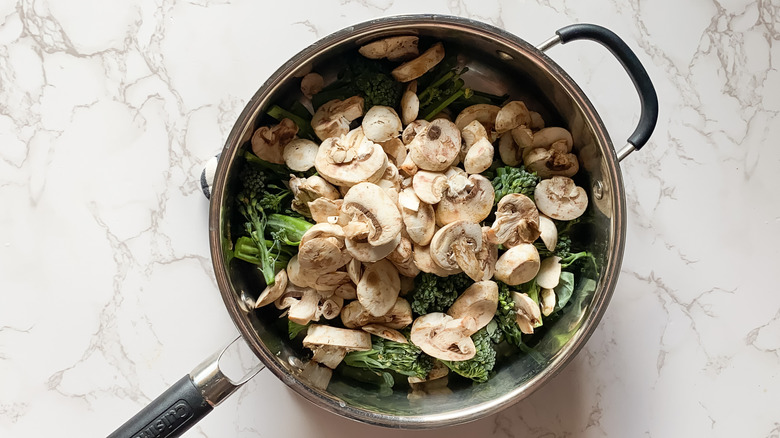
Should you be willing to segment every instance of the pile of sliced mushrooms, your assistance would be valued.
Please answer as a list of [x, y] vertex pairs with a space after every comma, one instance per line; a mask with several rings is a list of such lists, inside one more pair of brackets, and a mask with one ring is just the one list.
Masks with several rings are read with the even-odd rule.
[[[541, 306], [524, 294], [514, 292], [517, 322], [523, 333], [532, 333], [542, 314], [549, 314], [555, 305], [553, 289], [558, 283], [562, 266], [556, 256], [541, 260], [533, 242], [540, 238], [549, 250], [556, 248], [557, 232], [553, 219], [565, 221], [582, 216], [589, 202], [585, 191], [570, 179], [579, 169], [570, 132], [561, 127], [545, 127], [540, 114], [528, 110], [523, 101], [511, 101], [500, 107], [483, 103], [466, 108], [455, 117], [442, 113], [429, 122], [417, 119], [419, 107], [415, 81], [445, 57], [441, 42], [419, 55], [416, 37], [390, 37], [359, 48], [367, 58], [403, 61], [392, 73], [397, 81], [407, 84], [398, 113], [394, 107], [374, 106], [365, 111], [362, 96], [327, 102], [317, 109], [310, 124], [321, 143], [295, 137], [298, 128], [289, 120], [257, 129], [252, 138], [252, 151], [262, 159], [302, 172], [315, 168], [318, 173], [307, 178], [291, 177], [288, 184], [294, 195], [291, 208], [317, 223], [302, 237], [298, 253], [256, 300], [256, 308], [273, 303], [293, 323], [310, 324], [302, 344], [313, 352], [312, 360], [333, 370], [348, 352], [372, 349], [371, 334], [402, 343], [409, 342], [400, 330], [411, 328], [410, 341], [432, 357], [451, 362], [473, 358], [476, 348], [470, 336], [489, 323], [497, 311], [498, 281], [517, 286], [535, 278], [541, 288]], [[444, 277], [463, 272], [475, 281], [445, 313], [432, 313], [415, 317], [404, 295], [413, 288], [413, 278], [422, 271]], [[480, 174], [496, 161], [495, 143], [502, 163], [510, 166], [523, 165], [543, 178], [534, 191], [534, 200], [522, 194], [505, 195], [494, 210], [494, 190], [489, 180]], [[302, 94], [309, 98], [323, 88], [322, 76], [312, 72], [301, 79]], [[330, 373], [308, 365], [309, 373], [326, 386]], [[339, 317], [344, 329], [326, 324]], [[428, 379], [444, 376], [437, 366]], [[482, 223], [495, 212], [493, 224]]]

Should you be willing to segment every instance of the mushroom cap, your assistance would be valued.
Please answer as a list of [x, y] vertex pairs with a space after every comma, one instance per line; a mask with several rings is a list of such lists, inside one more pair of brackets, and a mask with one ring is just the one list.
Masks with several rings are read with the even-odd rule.
[[[384, 190], [375, 184], [367, 183], [359, 183], [349, 189], [344, 198], [341, 211], [355, 221], [364, 222], [368, 227], [368, 232], [366, 238], [368, 243], [374, 246], [380, 246], [392, 242], [401, 231], [402, 225], [401, 215], [395, 203]], [[353, 238], [357, 237], [348, 233], [348, 237]]]
[[361, 125], [366, 138], [377, 143], [388, 141], [399, 136], [403, 128], [401, 119], [393, 108], [379, 105], [375, 105], [368, 110], [364, 116]]
[[371, 263], [382, 259], [388, 256], [396, 247], [400, 242], [402, 236], [398, 232], [390, 242], [379, 246], [374, 246], [364, 239], [357, 240], [349, 238], [345, 239], [346, 251], [353, 258], [362, 262]]
[[483, 274], [481, 280], [485, 281], [493, 278], [495, 271], [495, 267], [498, 257], [498, 245], [490, 242], [488, 238], [488, 233], [491, 227], [483, 226], [482, 228], [483, 244], [482, 249], [477, 255]]
[[477, 120], [473, 120], [467, 125], [461, 129], [462, 144], [461, 147], [461, 159], [464, 158], [469, 148], [482, 138], [488, 139], [488, 134], [484, 126]]
[[541, 309], [542, 315], [547, 316], [551, 314], [555, 307], [556, 303], [556, 296], [554, 290], [546, 288], [542, 288], [540, 292]]
[[559, 176], [553, 176], [552, 178], [543, 180], [536, 187], [534, 193], [534, 197], [538, 210], [552, 219], [568, 221], [575, 219], [583, 214], [587, 208], [588, 204], [588, 198], [585, 190], [581, 187], [577, 186], [571, 178]]
[[359, 96], [354, 96], [344, 100], [335, 99], [327, 102], [319, 107], [312, 117], [311, 124], [313, 130], [320, 140], [324, 140], [331, 137], [337, 137], [346, 134], [349, 130], [350, 123], [357, 118], [363, 116], [364, 99]]
[[416, 36], [395, 36], [384, 38], [361, 46], [358, 50], [359, 53], [369, 59], [379, 59], [386, 58], [391, 61], [398, 61], [412, 57], [417, 56], [419, 52], [418, 47], [419, 38]]
[[400, 242], [396, 247], [385, 259], [389, 261], [396, 267], [400, 275], [408, 277], [414, 277], [419, 274], [420, 270], [416, 266], [413, 261], [413, 242], [407, 237], [402, 236]]
[[324, 80], [322, 76], [317, 73], [312, 72], [305, 75], [301, 80], [300, 88], [302, 93], [306, 98], [311, 99], [313, 96], [321, 91], [324, 85]]
[[315, 161], [315, 166], [320, 175], [331, 183], [340, 186], [352, 186], [361, 182], [370, 181], [375, 181], [381, 178], [387, 166], [388, 161], [387, 156], [381, 146], [367, 139], [364, 134], [362, 128], [357, 128], [340, 137], [327, 139], [321, 143]]
[[392, 263], [384, 259], [371, 264], [367, 266], [357, 285], [357, 292], [358, 300], [372, 316], [382, 316], [388, 312], [393, 306], [399, 295], [400, 289], [400, 282], [399, 273]]
[[283, 155], [284, 163], [292, 170], [300, 172], [304, 172], [314, 167], [317, 153], [319, 149], [319, 145], [308, 139], [304, 139], [296, 138], [283, 147]]
[[545, 127], [545, 123], [540, 113], [534, 111], [530, 111], [531, 122], [529, 128], [535, 131], [541, 130]]
[[499, 106], [488, 104], [476, 104], [465, 108], [456, 116], [455, 124], [460, 131], [474, 120], [479, 121], [488, 133], [494, 129], [497, 115], [500, 110]]
[[335, 200], [322, 197], [309, 202], [308, 206], [311, 217], [316, 223], [326, 223], [337, 224], [343, 226], [348, 223], [348, 218], [341, 214], [341, 207], [343, 203], [343, 199], [337, 199]]
[[448, 179], [448, 188], [436, 208], [436, 221], [441, 226], [459, 220], [464, 220], [476, 223], [480, 222], [489, 216], [493, 207], [495, 194], [493, 186], [489, 180], [478, 174], [473, 174], [466, 178], [456, 173]]
[[328, 320], [331, 320], [339, 316], [344, 303], [344, 299], [335, 295], [325, 298], [321, 298], [314, 318], [318, 320], [318, 316], [323, 317]]
[[522, 150], [515, 141], [511, 133], [504, 133], [499, 138], [499, 155], [502, 162], [508, 166], [516, 166], [522, 162]]
[[447, 178], [444, 173], [420, 170], [412, 177], [412, 187], [414, 192], [421, 201], [430, 204], [437, 204], [440, 200], [446, 188]]
[[493, 281], [478, 281], [467, 288], [455, 301], [446, 313], [454, 318], [472, 317], [476, 322], [474, 330], [470, 335], [487, 325], [493, 318], [497, 310], [498, 302], [498, 285]]
[[482, 249], [482, 228], [477, 224], [461, 220], [446, 225], [435, 233], [430, 245], [430, 255], [435, 264], [446, 270], [462, 269], [469, 277], [478, 281], [482, 279], [482, 268], [477, 256]]
[[533, 328], [542, 324], [540, 306], [530, 298], [527, 294], [523, 293], [513, 292], [512, 297], [516, 312], [516, 322], [520, 328], [522, 333], [527, 334], [533, 334]]
[[308, 203], [322, 197], [335, 200], [341, 197], [339, 190], [318, 175], [313, 175], [307, 178], [299, 178], [293, 175], [290, 179], [289, 183], [290, 189], [293, 194], [292, 209], [300, 213], [305, 216], [312, 216], [308, 205]]
[[419, 99], [416, 93], [410, 90], [406, 90], [403, 94], [401, 100], [401, 117], [403, 124], [407, 125], [412, 122], [416, 119], [419, 113]]
[[406, 231], [411, 241], [416, 244], [425, 246], [429, 244], [435, 232], [435, 213], [432, 205], [418, 201], [416, 210], [405, 207], [401, 199], [412, 196], [407, 193], [408, 190], [414, 196], [414, 190], [405, 189], [399, 197], [401, 205], [402, 218], [405, 226]]
[[258, 297], [255, 304], [255, 308], [259, 308], [269, 304], [277, 300], [284, 292], [287, 286], [287, 282], [288, 280], [286, 271], [283, 269], [278, 272], [275, 276], [273, 284], [265, 288]]
[[540, 221], [538, 211], [533, 201], [525, 195], [517, 193], [513, 193], [505, 196], [499, 201], [495, 214], [496, 218], [488, 234], [488, 238], [492, 243], [499, 244], [503, 244], [507, 242], [511, 242], [513, 246], [518, 243], [532, 243], [540, 236]]
[[562, 267], [560, 262], [561, 258], [556, 256], [550, 256], [541, 261], [539, 271], [536, 277], [537, 284], [542, 288], [553, 289], [558, 285], [560, 278]]
[[407, 124], [406, 128], [402, 131], [401, 138], [403, 144], [408, 145], [430, 122], [423, 119], [418, 119], [420, 120], [415, 120]]
[[533, 143], [534, 135], [531, 129], [521, 125], [511, 130], [510, 134], [515, 143], [522, 153], [522, 149], [533, 148]]
[[345, 283], [337, 287], [334, 292], [334, 296], [338, 296], [344, 300], [353, 300], [357, 299], [357, 293], [355, 284], [351, 282]]
[[332, 376], [332, 369], [325, 366], [321, 366], [316, 362], [310, 359], [300, 370], [299, 378], [307, 382], [313, 387], [324, 391], [327, 387]]
[[289, 307], [287, 315], [288, 319], [298, 324], [305, 325], [315, 318], [319, 300], [319, 296], [315, 290], [311, 288], [299, 288], [289, 284], [285, 291], [275, 302], [276, 308], [282, 308]]
[[316, 324], [312, 324], [308, 327], [306, 336], [303, 340], [303, 346], [309, 348], [317, 346], [329, 346], [345, 348], [350, 351], [369, 351], [372, 347], [370, 334], [361, 330], [357, 330], [340, 328], [327, 325]]
[[408, 341], [404, 335], [399, 331], [380, 324], [368, 324], [361, 327], [361, 329], [373, 335], [399, 343], [408, 343]]
[[501, 108], [496, 115], [495, 130], [500, 134], [511, 130], [522, 125], [528, 126], [531, 122], [531, 116], [524, 102], [520, 101], [510, 101]]
[[443, 268], [432, 260], [430, 245], [425, 246], [419, 245], [414, 245], [413, 258], [414, 263], [422, 272], [431, 273], [440, 277], [444, 277], [462, 272], [462, 269], [458, 266], [452, 269]]
[[496, 263], [495, 274], [495, 278], [511, 286], [525, 283], [533, 279], [539, 271], [540, 265], [540, 257], [534, 245], [528, 243], [524, 243], [508, 249], [499, 258]]
[[428, 355], [442, 360], [461, 361], [473, 358], [476, 353], [476, 348], [473, 341], [468, 334], [474, 327], [474, 319], [464, 318], [456, 319], [444, 313], [434, 312], [419, 317], [412, 323], [410, 341]]
[[409, 302], [398, 296], [393, 306], [388, 312], [381, 316], [372, 316], [368, 311], [358, 300], [352, 301], [342, 308], [341, 315], [341, 320], [345, 327], [352, 328], [357, 328], [369, 324], [376, 323], [381, 324], [387, 327], [397, 329], [402, 329], [410, 325], [413, 319], [412, 311]]
[[541, 213], [539, 216], [539, 221], [540, 237], [548, 251], [554, 251], [557, 245], [557, 228], [555, 224], [551, 219]]
[[494, 156], [494, 150], [493, 146], [487, 138], [481, 138], [473, 145], [468, 150], [464, 159], [464, 168], [468, 174], [478, 174], [485, 171], [492, 165]]
[[332, 272], [345, 265], [350, 259], [344, 250], [344, 233], [342, 227], [327, 223], [314, 224], [302, 237], [297, 256], [300, 269], [311, 272], [316, 275]]
[[537, 148], [541, 147], [545, 148], [549, 148], [552, 144], [560, 142], [566, 146], [566, 152], [571, 152], [573, 145], [572, 135], [567, 129], [559, 127], [546, 127], [534, 133], [531, 148]]
[[299, 287], [313, 287], [317, 277], [314, 272], [301, 269], [298, 260], [298, 256], [296, 253], [289, 261], [286, 268], [287, 278], [288, 282]]
[[284, 164], [283, 150], [284, 146], [294, 138], [298, 131], [297, 125], [290, 119], [284, 118], [278, 124], [271, 127], [267, 126], [259, 127], [252, 136], [251, 143], [253, 153], [263, 160], [273, 163], [280, 164]]
[[400, 138], [393, 138], [393, 139], [380, 143], [380, 145], [388, 157], [391, 163], [398, 167], [403, 163], [407, 155], [407, 151], [406, 147], [403, 143]]
[[423, 128], [408, 145], [409, 149], [409, 155], [414, 162], [420, 169], [432, 171], [442, 171], [447, 169], [458, 157], [461, 146], [461, 141], [460, 130], [451, 122], [445, 119], [436, 119]]
[[431, 69], [444, 59], [445, 51], [442, 43], [438, 42], [432, 46], [427, 50], [417, 57], [400, 65], [393, 70], [391, 74], [398, 82], [408, 82], [418, 78]]

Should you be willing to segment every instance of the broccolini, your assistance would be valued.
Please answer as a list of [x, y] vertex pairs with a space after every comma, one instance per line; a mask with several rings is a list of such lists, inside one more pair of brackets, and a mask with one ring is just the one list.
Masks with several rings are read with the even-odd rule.
[[372, 349], [367, 351], [356, 351], [348, 353], [344, 359], [344, 364], [358, 368], [364, 368], [379, 372], [386, 370], [390, 370], [406, 376], [417, 377], [423, 379], [427, 376], [433, 365], [434, 359], [422, 352], [420, 348], [410, 343], [399, 343], [372, 335]]
[[496, 352], [493, 346], [493, 336], [486, 327], [484, 327], [471, 336], [476, 348], [476, 353], [473, 358], [463, 361], [442, 361], [450, 370], [464, 377], [470, 378], [476, 382], [481, 383], [487, 381], [489, 376], [495, 365], [496, 359]]
[[458, 296], [462, 292], [474, 282], [466, 274], [462, 273], [457, 274], [446, 277], [440, 277], [430, 273], [420, 273], [415, 279], [415, 287], [408, 298], [410, 302], [412, 310], [418, 315], [422, 315], [433, 312], [444, 312], [449, 308]]
[[496, 204], [505, 196], [512, 193], [520, 193], [533, 199], [535, 187], [539, 183], [540, 179], [535, 172], [528, 172], [522, 165], [518, 167], [500, 167], [496, 169], [496, 176], [492, 179], [492, 183], [495, 193], [495, 202]]

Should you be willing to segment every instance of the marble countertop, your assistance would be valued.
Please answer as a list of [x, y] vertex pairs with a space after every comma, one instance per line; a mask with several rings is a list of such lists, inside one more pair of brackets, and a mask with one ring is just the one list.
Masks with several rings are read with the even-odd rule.
[[[320, 37], [359, 21], [401, 13], [445, 13], [492, 23], [536, 45], [572, 22], [594, 22], [613, 29], [634, 49], [654, 81], [661, 105], [657, 129], [647, 146], [622, 162], [628, 205], [627, 246], [619, 282], [603, 320], [583, 350], [557, 377], [526, 399], [494, 416], [453, 428], [404, 434], [342, 419], [311, 405], [268, 372], [258, 375], [185, 435], [191, 437], [322, 436], [530, 437], [599, 436], [778, 437], [780, 428], [780, 296], [774, 275], [780, 265], [780, 117], [780, 4], [774, 2], [691, 0], [618, 1], [404, 0], [306, 1], [287, 6], [247, 0], [2, 1], [0, 7], [0, 437], [104, 436], [237, 334], [218, 293], [208, 250], [207, 200], [200, 194], [198, 177], [205, 160], [220, 150], [238, 114], [259, 85], [285, 60]], [[638, 118], [638, 98], [619, 64], [596, 43], [552, 48], [549, 53], [581, 85], [599, 111], [616, 144], [621, 146]]]

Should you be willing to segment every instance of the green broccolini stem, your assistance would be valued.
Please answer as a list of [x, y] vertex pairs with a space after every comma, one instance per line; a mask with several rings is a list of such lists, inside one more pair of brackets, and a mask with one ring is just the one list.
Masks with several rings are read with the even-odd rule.
[[298, 127], [300, 136], [311, 140], [315, 139], [313, 130], [311, 126], [310, 122], [295, 114], [282, 108], [277, 105], [273, 105], [267, 112], [268, 115], [279, 121], [285, 118], [292, 120]]
[[426, 121], [430, 121], [435, 116], [445, 109], [448, 106], [461, 97], [470, 98], [472, 91], [470, 88], [466, 88], [460, 90], [452, 95], [448, 98], [435, 107], [427, 114], [423, 117]]

